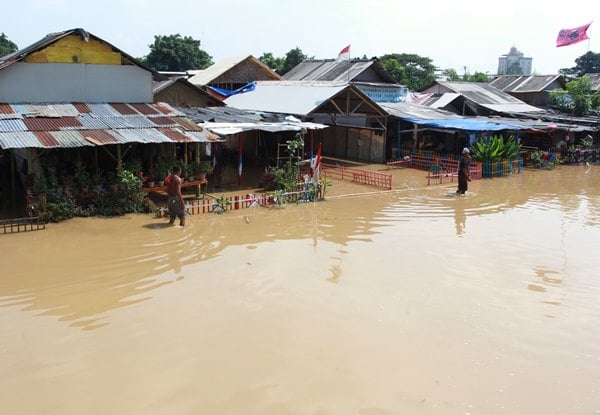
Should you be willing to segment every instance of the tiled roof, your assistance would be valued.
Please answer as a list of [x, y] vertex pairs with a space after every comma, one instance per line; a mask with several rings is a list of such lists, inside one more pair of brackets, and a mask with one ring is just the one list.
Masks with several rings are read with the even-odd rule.
[[200, 127], [189, 119], [185, 118], [185, 114], [165, 103], [152, 104], [146, 103], [98, 103], [92, 104], [76, 103], [54, 104], [0, 104], [0, 148], [6, 149], [15, 148], [61, 148], [127, 143], [201, 142], [220, 141], [218, 136]]

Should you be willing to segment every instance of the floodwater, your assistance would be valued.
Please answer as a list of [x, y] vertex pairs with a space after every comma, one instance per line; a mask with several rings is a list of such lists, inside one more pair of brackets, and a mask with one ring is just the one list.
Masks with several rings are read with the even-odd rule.
[[378, 193], [365, 186], [334, 183], [327, 201], [272, 209], [259, 207], [233, 212], [188, 217], [187, 227], [165, 227], [165, 220], [143, 215], [109, 219], [77, 219], [49, 226], [45, 231], [0, 236], [0, 405], [4, 414], [249, 414], [298, 415], [479, 414], [599, 414], [600, 406], [600, 167], [561, 167], [552, 171], [525, 171], [517, 176], [471, 182], [467, 196], [454, 197], [455, 184], [426, 186], [422, 171], [394, 170], [395, 191]]

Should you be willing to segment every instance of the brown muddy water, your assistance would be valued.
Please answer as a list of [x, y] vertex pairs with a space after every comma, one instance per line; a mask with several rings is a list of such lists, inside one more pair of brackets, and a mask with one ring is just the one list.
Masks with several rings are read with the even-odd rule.
[[0, 236], [2, 267], [0, 282], [0, 398], [3, 414], [350, 414], [371, 415], [408, 414], [600, 414], [600, 167], [561, 167], [552, 171], [526, 171], [514, 177], [472, 182], [467, 196], [453, 197], [454, 185], [425, 186], [423, 172], [395, 170], [395, 191], [366, 195], [372, 188], [335, 182], [327, 201], [271, 209], [259, 207], [218, 215], [191, 216], [185, 228], [165, 226], [165, 220], [142, 215], [111, 219], [78, 219], [49, 226], [45, 231]]

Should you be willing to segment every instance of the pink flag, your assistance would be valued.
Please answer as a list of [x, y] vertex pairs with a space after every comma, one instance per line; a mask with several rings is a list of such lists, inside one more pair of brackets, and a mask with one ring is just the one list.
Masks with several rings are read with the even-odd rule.
[[339, 52], [337, 60], [350, 60], [350, 45], [349, 45], [345, 47]]
[[587, 39], [589, 39], [586, 32], [591, 24], [591, 22], [587, 24], [576, 28], [570, 29], [562, 29], [559, 33], [556, 42], [556, 46], [559, 47], [571, 45]]

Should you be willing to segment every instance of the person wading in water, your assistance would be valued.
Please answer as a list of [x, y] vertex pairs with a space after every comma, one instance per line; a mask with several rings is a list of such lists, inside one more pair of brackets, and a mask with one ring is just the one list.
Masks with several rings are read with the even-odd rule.
[[185, 226], [185, 203], [181, 191], [181, 187], [182, 181], [180, 177], [181, 172], [181, 168], [179, 165], [175, 165], [172, 169], [170, 175], [165, 179], [166, 189], [168, 197], [168, 208], [170, 220], [168, 224], [173, 224], [177, 216], [180, 221], [179, 226]]
[[471, 181], [469, 169], [471, 157], [470, 152], [468, 148], [464, 148], [462, 151], [462, 155], [459, 162], [458, 171], [458, 190], [455, 192], [458, 194], [464, 194], [468, 189], [468, 182]]

